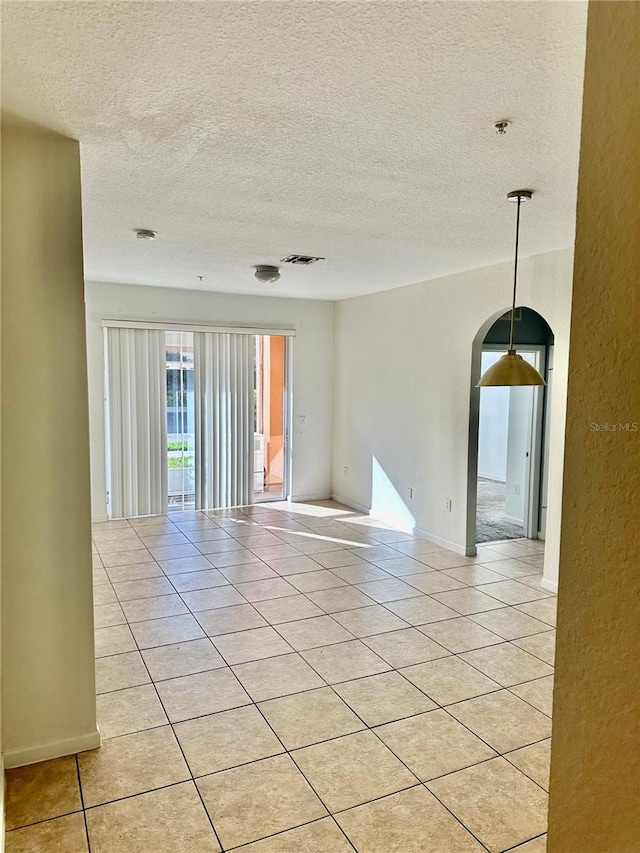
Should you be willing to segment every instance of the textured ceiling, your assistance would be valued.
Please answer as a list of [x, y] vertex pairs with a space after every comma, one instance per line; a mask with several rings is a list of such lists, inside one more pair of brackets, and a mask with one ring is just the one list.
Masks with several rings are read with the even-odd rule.
[[[573, 240], [586, 13], [583, 2], [296, 2], [41, 2], [3, 2], [3, 104], [6, 109], [81, 141], [87, 279], [246, 293], [336, 299], [399, 286], [511, 258], [514, 209], [503, 200], [509, 190], [527, 186], [537, 193], [523, 212], [522, 253], [526, 255], [569, 246]], [[253, 279], [253, 264], [276, 263], [290, 252], [320, 255], [328, 259], [310, 268], [284, 268], [278, 284], [262, 285]], [[154, 228], [159, 235], [153, 244], [135, 240], [133, 228]], [[514, 123], [505, 137], [496, 136], [491, 123], [506, 116]]]

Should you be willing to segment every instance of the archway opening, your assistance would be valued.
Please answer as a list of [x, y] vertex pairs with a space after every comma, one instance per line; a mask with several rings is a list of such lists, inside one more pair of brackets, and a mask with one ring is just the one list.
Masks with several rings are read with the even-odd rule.
[[550, 385], [552, 377], [554, 336], [549, 324], [538, 312], [526, 307], [519, 307], [516, 312], [514, 339], [519, 354], [537, 368], [547, 380], [547, 387], [501, 387], [475, 388], [478, 377], [500, 357], [508, 346], [510, 311], [490, 318], [479, 331], [474, 342], [470, 436], [470, 450], [467, 541], [467, 550], [472, 552], [476, 545], [519, 539], [544, 539], [546, 527]]

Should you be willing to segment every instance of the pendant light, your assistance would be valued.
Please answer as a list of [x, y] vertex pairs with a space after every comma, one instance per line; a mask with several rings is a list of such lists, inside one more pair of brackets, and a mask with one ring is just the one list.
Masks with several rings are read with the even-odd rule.
[[517, 190], [508, 193], [507, 200], [517, 204], [515, 252], [513, 291], [513, 296], [510, 323], [509, 347], [507, 352], [492, 366], [481, 377], [476, 387], [501, 386], [543, 386], [547, 383], [535, 368], [516, 353], [514, 346], [514, 325], [515, 319], [520, 217], [521, 204], [531, 199], [533, 193], [529, 190]]

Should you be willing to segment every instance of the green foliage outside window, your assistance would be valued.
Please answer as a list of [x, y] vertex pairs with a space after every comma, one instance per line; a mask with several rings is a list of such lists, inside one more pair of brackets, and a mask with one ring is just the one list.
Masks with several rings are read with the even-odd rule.
[[194, 468], [194, 454], [178, 457], [168, 457], [168, 469]]

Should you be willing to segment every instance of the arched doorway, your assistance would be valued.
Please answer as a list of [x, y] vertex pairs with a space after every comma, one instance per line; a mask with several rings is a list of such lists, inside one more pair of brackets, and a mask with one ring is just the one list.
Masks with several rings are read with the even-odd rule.
[[467, 515], [467, 553], [474, 553], [475, 545], [520, 538], [545, 539], [548, 459], [548, 437], [550, 388], [553, 366], [554, 335], [547, 321], [535, 310], [523, 306], [517, 308], [514, 337], [518, 352], [541, 372], [547, 381], [548, 387], [488, 388], [479, 389], [475, 387], [479, 377], [507, 349], [509, 333], [509, 312], [499, 312], [488, 319], [479, 330], [473, 344], [471, 393]]

